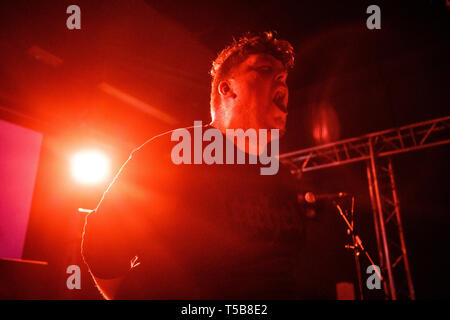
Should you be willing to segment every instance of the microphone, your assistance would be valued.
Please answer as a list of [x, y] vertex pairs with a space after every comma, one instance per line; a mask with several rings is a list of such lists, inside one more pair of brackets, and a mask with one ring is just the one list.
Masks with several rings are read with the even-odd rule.
[[297, 197], [299, 202], [305, 202], [311, 204], [312, 204], [320, 200], [332, 200], [348, 196], [350, 195], [344, 192], [334, 193], [320, 194], [316, 194], [312, 192], [307, 192], [303, 195], [304, 194], [299, 194]]

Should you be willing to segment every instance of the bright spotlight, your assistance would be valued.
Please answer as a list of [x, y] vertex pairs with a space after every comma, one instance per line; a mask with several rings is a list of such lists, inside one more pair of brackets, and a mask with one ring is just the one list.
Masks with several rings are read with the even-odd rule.
[[92, 150], [85, 151], [79, 152], [72, 156], [71, 161], [72, 174], [75, 179], [81, 183], [92, 184], [100, 182], [107, 177], [109, 169], [109, 163], [108, 159], [105, 155], [98, 151]]

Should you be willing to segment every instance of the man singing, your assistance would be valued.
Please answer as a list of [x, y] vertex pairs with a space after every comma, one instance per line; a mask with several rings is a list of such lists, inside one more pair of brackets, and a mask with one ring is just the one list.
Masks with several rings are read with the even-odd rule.
[[[105, 298], [126, 299], [292, 299], [298, 296], [298, 263], [302, 229], [294, 182], [288, 170], [282, 166], [272, 174], [261, 174], [262, 162], [225, 161], [228, 151], [233, 150], [233, 158], [243, 154], [248, 158], [279, 149], [270, 147], [285, 131], [288, 97], [287, 76], [294, 63], [293, 48], [289, 42], [277, 39], [273, 33], [266, 32], [255, 35], [247, 35], [234, 42], [219, 54], [212, 66], [211, 110], [212, 122], [207, 126], [184, 129], [194, 137], [197, 129], [216, 131], [208, 140], [223, 145], [223, 154], [218, 154], [218, 149], [213, 152], [214, 157], [224, 161], [179, 163], [173, 160], [173, 149], [180, 142], [172, 137], [177, 130], [156, 136], [134, 151], [105, 193], [96, 210], [87, 216], [82, 245], [83, 256], [98, 286]], [[259, 134], [257, 142], [247, 139], [243, 147], [226, 133], [230, 129], [268, 133], [264, 141]], [[180, 157], [195, 157], [196, 149], [194, 139], [190, 139], [192, 149], [180, 151]], [[209, 143], [203, 143], [201, 151], [205, 151]]]

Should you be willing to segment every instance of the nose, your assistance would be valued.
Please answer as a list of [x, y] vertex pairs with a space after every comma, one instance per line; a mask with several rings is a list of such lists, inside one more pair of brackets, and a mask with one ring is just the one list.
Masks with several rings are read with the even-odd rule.
[[284, 72], [281, 72], [277, 74], [276, 74], [275, 78], [276, 82], [282, 83], [285, 87], [286, 86], [287, 76], [287, 72], [283, 71]]

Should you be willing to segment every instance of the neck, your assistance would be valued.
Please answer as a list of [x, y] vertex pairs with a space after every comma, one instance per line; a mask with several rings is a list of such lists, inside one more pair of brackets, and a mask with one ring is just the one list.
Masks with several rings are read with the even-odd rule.
[[[231, 130], [241, 129], [246, 130], [244, 128], [240, 128], [236, 126], [225, 126], [222, 121], [217, 121], [217, 119], [216, 119], [210, 123], [211, 126], [222, 132], [223, 135], [234, 143], [238, 149], [247, 153], [248, 154], [257, 155], [261, 155], [264, 151], [266, 147], [266, 145], [260, 145], [258, 131], [255, 127], [257, 138], [256, 142], [251, 140], [253, 139], [246, 139], [245, 148], [243, 148], [237, 143], [237, 139], [229, 139], [228, 135], [227, 134], [227, 129], [233, 129]], [[270, 134], [269, 134], [267, 144], [270, 140]]]

